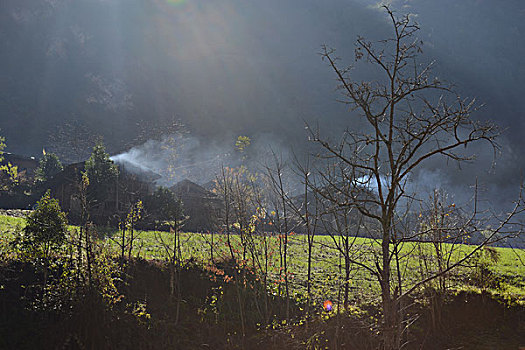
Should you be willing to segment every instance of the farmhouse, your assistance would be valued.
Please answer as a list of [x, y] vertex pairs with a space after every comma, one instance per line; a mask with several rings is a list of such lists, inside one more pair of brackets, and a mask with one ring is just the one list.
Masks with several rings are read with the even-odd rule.
[[[106, 200], [90, 207], [90, 220], [99, 224], [115, 224], [127, 214], [131, 205], [144, 198], [154, 190], [155, 186], [155, 181], [159, 179], [160, 175], [126, 162], [122, 162], [117, 163], [119, 169], [119, 173], [114, 186], [107, 193]], [[84, 172], [85, 162], [80, 162], [66, 166], [63, 171], [56, 175], [47, 183], [47, 188], [51, 189], [51, 195], [59, 200], [62, 209], [68, 214], [68, 218], [73, 222], [79, 222], [81, 211], [81, 201], [80, 196], [82, 172]]]
[[33, 179], [35, 175], [35, 172], [39, 165], [39, 161], [33, 157], [28, 157], [20, 155], [13, 154], [11, 153], [5, 152], [2, 154], [3, 158], [2, 165], [10, 163], [14, 166], [17, 166], [18, 172], [19, 174], [27, 177], [28, 178]]
[[221, 202], [217, 195], [201, 186], [187, 179], [186, 179], [179, 182], [169, 189], [182, 201], [184, 209], [184, 215], [189, 217], [184, 226], [184, 230], [194, 232], [211, 231], [216, 229], [216, 225], [217, 217], [221, 207]]
[[28, 209], [35, 203], [38, 198], [38, 194], [35, 194], [31, 189], [31, 184], [34, 182], [35, 172], [40, 162], [33, 157], [28, 157], [5, 152], [2, 155], [3, 159], [0, 165], [5, 165], [10, 164], [17, 167], [17, 179], [16, 183], [11, 182], [11, 181], [4, 172], [0, 174], [0, 181], [1, 185], [10, 184], [0, 192], [0, 208], [9, 209]]

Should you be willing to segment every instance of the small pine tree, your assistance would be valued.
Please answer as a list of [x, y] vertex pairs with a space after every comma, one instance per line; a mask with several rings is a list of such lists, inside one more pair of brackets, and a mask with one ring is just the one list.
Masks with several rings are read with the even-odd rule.
[[104, 145], [99, 141], [94, 147], [90, 157], [85, 164], [85, 172], [89, 179], [88, 195], [91, 202], [102, 202], [107, 198], [108, 192], [114, 185], [119, 172], [118, 168], [110, 158], [109, 154], [107, 153]]
[[32, 213], [27, 216], [24, 231], [26, 238], [26, 244], [32, 248], [41, 251], [44, 257], [48, 257], [51, 250], [62, 245], [66, 238], [67, 228], [67, 219], [65, 214], [61, 209], [57, 200], [51, 197], [49, 189], [37, 203], [36, 208]]
[[36, 176], [37, 180], [42, 181], [46, 181], [50, 179], [57, 174], [63, 170], [63, 166], [58, 157], [58, 156], [52, 153], [47, 153], [40, 159], [39, 166], [36, 171]]

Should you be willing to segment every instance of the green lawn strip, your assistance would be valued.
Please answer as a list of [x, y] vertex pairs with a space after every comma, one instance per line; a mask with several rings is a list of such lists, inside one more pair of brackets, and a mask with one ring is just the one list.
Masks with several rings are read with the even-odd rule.
[[[335, 300], [341, 296], [339, 288], [343, 285], [344, 261], [336, 248], [335, 239], [327, 235], [317, 235], [314, 240], [312, 266], [312, 291], [317, 300], [331, 299]], [[499, 260], [488, 267], [503, 281], [497, 293], [506, 293], [518, 299], [525, 300], [525, 250], [505, 248], [495, 248], [499, 256]], [[305, 235], [294, 235], [289, 238], [288, 253], [288, 269], [291, 295], [301, 297], [306, 296], [307, 264], [307, 244]], [[424, 259], [434, 253], [434, 246], [429, 243], [416, 243], [411, 242], [401, 245], [399, 256], [410, 256], [401, 263], [401, 272], [406, 288], [421, 279], [422, 272], [425, 268], [432, 270], [435, 266], [425, 266]], [[132, 255], [143, 258], [165, 260], [168, 256], [167, 249], [172, 250], [174, 233], [157, 231], [138, 231], [134, 233], [136, 238]], [[180, 233], [181, 251], [183, 259], [193, 259], [207, 265], [210, 261], [212, 235], [208, 233]], [[378, 283], [369, 273], [353, 264], [350, 275], [351, 298], [355, 297], [377, 299], [379, 292]], [[0, 253], [9, 254], [9, 243], [14, 237], [14, 233], [24, 227], [24, 219], [5, 216], [0, 216]], [[268, 266], [269, 286], [275, 292], [280, 284], [279, 277], [279, 237], [267, 237], [269, 262]], [[374, 262], [365, 260], [374, 249], [379, 249], [379, 242], [365, 238], [354, 238], [352, 242], [352, 258], [372, 266]], [[226, 234], [213, 234], [213, 255], [215, 260], [226, 259], [230, 257]], [[98, 234], [113, 253], [119, 253], [120, 230], [97, 228]], [[461, 258], [473, 250], [476, 246], [462, 245], [443, 245], [443, 249], [447, 252], [454, 248], [451, 261]], [[253, 243], [257, 248], [256, 263], [257, 269], [264, 268], [263, 237], [256, 236]], [[239, 234], [231, 234], [230, 239], [237, 258], [242, 256], [242, 247]], [[465, 270], [458, 269], [455, 273], [460, 281]], [[452, 286], [459, 289], [460, 285]]]

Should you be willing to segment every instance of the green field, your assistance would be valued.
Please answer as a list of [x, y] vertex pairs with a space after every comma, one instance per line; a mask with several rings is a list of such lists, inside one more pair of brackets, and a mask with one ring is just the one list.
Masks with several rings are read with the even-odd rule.
[[[489, 292], [509, 298], [516, 302], [525, 304], [525, 250], [516, 250], [508, 248], [494, 248], [500, 255], [497, 261], [485, 261], [485, 266], [491, 273], [491, 278], [496, 278], [499, 282], [497, 288], [492, 286], [482, 287], [467, 283], [474, 268], [459, 267], [449, 279], [449, 287], [454, 290], [468, 289], [479, 290], [484, 289]], [[330, 299], [336, 301], [343, 282], [344, 261], [336, 248], [336, 243], [332, 237], [325, 235], [315, 237], [313, 249], [313, 262], [312, 269], [313, 283], [312, 290], [317, 300]], [[307, 250], [306, 235], [292, 235], [289, 240], [289, 258], [288, 267], [291, 293], [299, 298], [306, 294], [307, 258]], [[167, 258], [166, 245], [172, 243], [173, 235], [167, 232], [137, 231], [133, 252], [134, 256], [150, 259], [162, 260]], [[400, 269], [407, 288], [422, 275], [423, 257], [431, 254], [432, 246], [427, 243], [406, 243], [400, 252], [412, 257], [405, 260]], [[208, 264], [211, 258], [212, 238], [211, 234], [189, 233], [180, 233], [182, 259], [194, 259], [204, 265]], [[351, 298], [355, 296], [368, 298], [370, 302], [378, 301], [378, 284], [370, 275], [353, 264], [350, 275]], [[11, 255], [10, 243], [24, 225], [24, 219], [0, 216], [0, 260]], [[279, 237], [267, 237], [267, 242], [269, 261], [267, 270], [270, 282], [269, 287], [272, 292], [276, 292], [279, 284]], [[379, 247], [377, 242], [363, 238], [354, 238], [351, 253], [356, 260], [367, 263], [366, 257], [370, 258], [372, 252]], [[215, 234], [213, 238], [213, 253], [215, 261], [230, 257], [225, 235]], [[116, 253], [118, 249], [119, 232], [99, 229], [100, 243], [107, 249]], [[258, 270], [265, 270], [262, 248], [264, 244], [263, 237], [256, 236], [253, 243], [258, 253], [255, 262], [251, 259], [247, 264], [256, 266]], [[453, 257], [458, 258], [473, 250], [475, 246], [461, 245], [454, 247]], [[231, 239], [238, 258], [242, 256], [239, 236], [231, 234]]]

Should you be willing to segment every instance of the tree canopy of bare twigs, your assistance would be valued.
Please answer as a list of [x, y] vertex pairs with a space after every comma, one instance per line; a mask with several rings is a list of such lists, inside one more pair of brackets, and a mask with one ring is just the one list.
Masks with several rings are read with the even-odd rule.
[[[483, 232], [484, 236], [479, 246], [471, 252], [424, 276], [417, 281], [406, 281], [404, 272], [409, 266], [409, 260], [416, 255], [406, 242], [417, 242], [429, 237], [429, 229], [435, 231], [436, 226], [415, 224], [409, 220], [414, 214], [414, 203], [420, 200], [416, 194], [411, 192], [408, 185], [411, 175], [430, 160], [445, 159], [460, 163], [474, 160], [475, 155], [470, 152], [469, 145], [484, 142], [494, 151], [498, 150], [497, 137], [500, 131], [493, 123], [476, 120], [472, 115], [476, 108], [475, 101], [460, 98], [451, 87], [432, 75], [432, 64], [421, 64], [422, 42], [416, 37], [419, 27], [409, 15], [399, 16], [385, 5], [387, 17], [392, 26], [391, 37], [377, 42], [371, 42], [362, 37], [358, 37], [355, 48], [356, 63], [371, 65], [379, 79], [371, 81], [354, 80], [352, 68], [343, 66], [334, 49], [323, 47], [322, 56], [336, 75], [339, 90], [352, 118], [351, 125], [343, 134], [338, 143], [324, 137], [319, 129], [309, 128], [310, 137], [321, 149], [317, 176], [319, 180], [313, 191], [324, 201], [324, 213], [339, 211], [344, 208], [352, 209], [362, 217], [363, 226], [376, 241], [376, 245], [369, 250], [373, 256], [367, 260], [352, 260], [356, 265], [370, 273], [380, 285], [383, 317], [383, 339], [385, 349], [399, 349], [403, 347], [403, 332], [410, 322], [403, 317], [406, 297], [425, 284], [449, 272], [469, 259], [476, 250], [496, 239], [520, 232], [515, 216], [522, 211], [521, 195], [512, 211], [503, 218], [489, 218], [474, 205], [471, 213], [447, 229], [447, 238], [441, 237], [441, 242], [457, 243], [457, 238]], [[497, 225], [487, 226], [489, 220], [497, 220]]]

